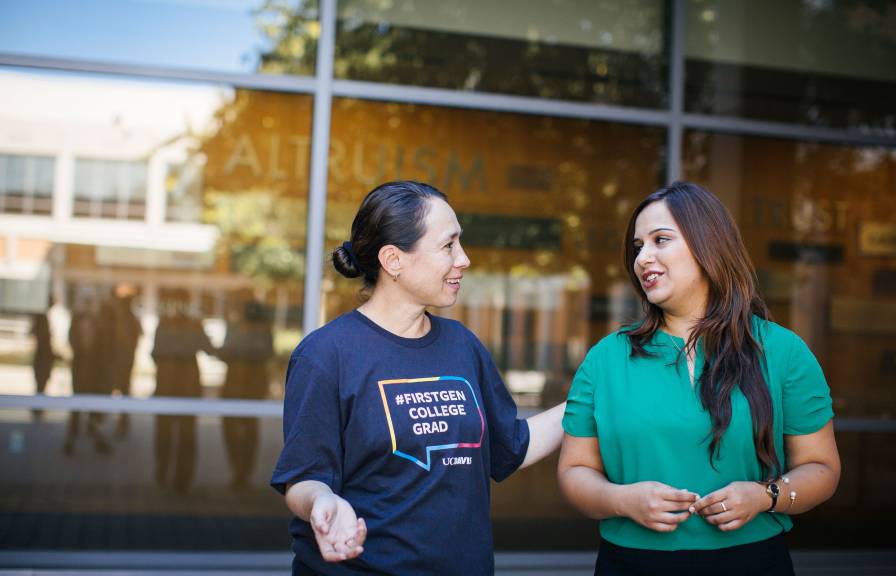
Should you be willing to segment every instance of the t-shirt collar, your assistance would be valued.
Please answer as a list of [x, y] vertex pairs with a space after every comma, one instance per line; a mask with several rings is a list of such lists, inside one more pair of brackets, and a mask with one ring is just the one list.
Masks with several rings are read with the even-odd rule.
[[410, 348], [421, 348], [427, 346], [438, 339], [441, 328], [439, 318], [431, 315], [428, 311], [424, 312], [430, 321], [430, 329], [428, 333], [421, 337], [417, 338], [407, 338], [399, 336], [387, 330], [374, 322], [356, 309], [348, 315], [353, 319], [363, 324], [380, 336], [389, 340], [399, 345]]

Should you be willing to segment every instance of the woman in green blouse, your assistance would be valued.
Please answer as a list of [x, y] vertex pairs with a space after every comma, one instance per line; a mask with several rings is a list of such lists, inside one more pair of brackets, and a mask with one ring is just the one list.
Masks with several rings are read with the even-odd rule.
[[602, 542], [595, 573], [603, 575], [632, 574], [794, 574], [783, 534], [792, 527], [790, 515], [805, 512], [831, 497], [839, 481], [840, 464], [833, 431], [830, 393], [819, 364], [804, 342], [792, 332], [768, 320], [767, 309], [757, 293], [755, 273], [734, 221], [717, 197], [695, 184], [677, 183], [652, 193], [633, 212], [626, 235], [625, 266], [645, 309], [644, 319], [607, 336], [591, 349], [574, 378], [563, 423], [565, 434], [558, 470], [559, 482], [566, 497], [586, 515], [601, 520]]

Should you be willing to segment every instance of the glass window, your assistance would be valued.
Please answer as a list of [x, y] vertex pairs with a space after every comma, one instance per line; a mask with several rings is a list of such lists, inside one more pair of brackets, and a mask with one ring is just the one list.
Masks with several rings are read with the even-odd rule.
[[[760, 288], [775, 321], [802, 336], [821, 363], [830, 386], [837, 418], [867, 419], [872, 425], [865, 431], [838, 430], [837, 437], [844, 470], [838, 491], [830, 502], [799, 518], [797, 529], [789, 537], [793, 546], [886, 547], [874, 518], [894, 509], [891, 488], [896, 472], [893, 459], [883, 454], [892, 443], [892, 420], [896, 411], [896, 397], [893, 393], [893, 370], [896, 357], [896, 209], [893, 199], [896, 188], [896, 148], [848, 146], [693, 131], [685, 133], [684, 176], [704, 184], [722, 197], [738, 221], [745, 242], [757, 269]], [[831, 525], [846, 527], [835, 535], [830, 534]]]
[[141, 219], [145, 218], [145, 207], [147, 172], [145, 162], [139, 161], [86, 159], [75, 159], [74, 215], [100, 218]]
[[892, 4], [885, 2], [837, 1], [764, 0], [746, 3], [711, 0], [688, 0], [687, 5], [686, 64], [686, 110], [691, 112], [833, 127], [892, 130], [896, 123], [896, 42]]
[[[589, 347], [631, 315], [634, 300], [621, 264], [621, 250], [626, 219], [638, 200], [659, 186], [665, 134], [664, 129], [558, 118], [355, 100], [338, 98], [333, 105], [326, 247], [331, 250], [348, 238], [352, 219], [364, 195], [374, 186], [389, 179], [415, 179], [432, 183], [447, 194], [464, 228], [462, 242], [473, 264], [466, 272], [457, 305], [434, 312], [460, 320], [476, 334], [490, 350], [518, 404], [527, 410], [554, 405], [564, 399], [573, 375]], [[515, 475], [492, 493], [497, 545], [502, 549], [587, 548], [595, 546], [594, 524], [570, 508], [556, 489], [556, 460], [549, 460]], [[340, 277], [328, 264], [324, 279], [323, 303], [327, 320], [358, 305], [358, 282]]]
[[0, 2], [0, 52], [33, 56], [158, 67], [184, 68], [236, 73], [313, 74], [319, 25], [317, 0], [255, 0], [247, 2], [238, 0], [173, 2], [168, 0], [83, 0], [76, 2], [61, 0], [36, 0], [28, 2]]
[[646, 107], [665, 107], [667, 87], [666, 14], [665, 3], [657, 0], [583, 2], [574, 0], [517, 3], [498, 0], [466, 0], [458, 2], [348, 0], [339, 2], [334, 70], [336, 77], [372, 81]]
[[799, 333], [819, 358], [832, 389], [838, 417], [885, 417], [896, 413], [896, 397], [891, 393], [892, 374], [887, 367], [896, 334], [896, 293], [887, 281], [896, 271], [896, 208], [892, 200], [896, 187], [896, 150], [891, 148], [847, 146], [692, 131], [685, 135], [685, 176], [708, 184], [710, 189], [724, 195], [739, 221], [744, 238], [756, 265], [763, 293], [777, 321]]
[[[4, 198], [27, 182], [54, 182], [28, 175], [38, 166], [57, 167], [56, 200], [74, 208], [56, 216], [52, 226], [0, 230], [0, 247], [7, 259], [0, 268], [0, 394], [71, 396], [76, 403], [101, 397], [174, 398], [181, 409], [185, 402], [219, 398], [261, 400], [283, 397], [282, 374], [290, 353], [301, 337], [311, 97], [195, 83], [173, 83], [0, 70], [0, 157]], [[0, 436], [12, 439], [0, 457], [5, 489], [2, 548], [9, 550], [288, 550], [288, 512], [267, 480], [282, 443], [278, 414], [254, 413], [225, 417], [190, 414], [111, 414], [89, 406], [73, 412], [0, 410]], [[12, 152], [26, 146], [44, 151], [46, 162]], [[145, 210], [138, 219], [127, 219], [136, 204]], [[74, 215], [81, 212], [106, 218], [88, 220]]]
[[0, 212], [27, 214], [50, 214], [52, 210], [52, 200], [55, 164], [54, 159], [50, 157], [0, 153]]
[[[9, 265], [0, 269], [0, 369], [11, 371], [0, 379], [0, 394], [45, 394], [114, 393], [143, 397], [164, 395], [210, 397], [267, 398], [281, 395], [280, 368], [300, 338], [311, 103], [311, 96], [235, 89], [219, 85], [156, 82], [14, 71], [0, 71], [0, 110], [16, 111], [10, 122], [0, 121], [0, 199], [9, 200], [24, 185], [35, 189], [34, 198], [48, 196], [54, 180], [33, 175], [39, 168], [60, 174], [56, 198], [73, 208], [46, 231], [0, 232]], [[184, 389], [170, 388], [170, 373], [161, 367], [182, 350], [187, 349], [195, 381]], [[48, 151], [40, 158], [8, 153], [25, 144]], [[105, 368], [99, 358], [124, 357], [120, 371]], [[78, 115], [62, 113], [77, 105]]]
[[166, 195], [166, 209], [165, 213], [167, 221], [200, 222], [202, 217], [202, 200], [203, 184], [202, 179], [204, 167], [201, 158], [192, 157], [180, 162], [169, 163], [166, 167], [165, 189]]
[[[0, 410], [0, 432], [6, 440], [0, 462], [3, 467], [3, 494], [0, 498], [4, 530], [1, 546], [5, 554], [26, 551], [78, 552], [87, 550], [156, 552], [161, 551], [283, 552], [287, 567], [290, 538], [287, 528], [290, 515], [281, 497], [267, 485], [281, 445], [281, 422], [279, 418], [196, 416], [44, 411]], [[94, 430], [109, 430], [112, 434], [97, 436]], [[244, 440], [265, 438], [254, 445]]]
[[[487, 345], [508, 377], [520, 403], [546, 407], [562, 396], [585, 351], [631, 309], [626, 276], [619, 263], [625, 222], [636, 201], [657, 187], [662, 169], [663, 129], [557, 118], [341, 99], [334, 99], [326, 232], [329, 249], [348, 238], [351, 221], [364, 195], [375, 185], [390, 179], [413, 179], [432, 183], [447, 194], [464, 229], [463, 243], [474, 265], [466, 274], [458, 305], [439, 312], [462, 319]], [[357, 282], [345, 280], [327, 265], [325, 275], [325, 315], [331, 318], [357, 305]]]

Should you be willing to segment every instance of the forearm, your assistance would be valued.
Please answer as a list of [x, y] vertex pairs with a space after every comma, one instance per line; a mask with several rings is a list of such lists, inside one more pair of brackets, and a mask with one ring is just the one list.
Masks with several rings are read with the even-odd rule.
[[329, 486], [321, 482], [313, 480], [306, 480], [288, 487], [285, 496], [287, 506], [292, 513], [299, 518], [305, 521], [309, 521], [314, 502], [320, 495], [334, 494]]
[[524, 468], [539, 461], [559, 448], [563, 435], [563, 431], [561, 423], [565, 409], [566, 402], [526, 419], [529, 427], [529, 443], [526, 455], [519, 468]]
[[[790, 482], [785, 484], [783, 478], [776, 481], [781, 491], [774, 511], [791, 515], [807, 512], [830, 498], [834, 493], [839, 482], [840, 471], [829, 465], [821, 463], [812, 462], [797, 466], [784, 475]], [[795, 497], [791, 498], [792, 493]]]
[[585, 515], [597, 520], [626, 515], [623, 510], [626, 497], [625, 486], [615, 484], [609, 481], [603, 473], [585, 466], [573, 466], [558, 472], [558, 480], [561, 491], [570, 503]]

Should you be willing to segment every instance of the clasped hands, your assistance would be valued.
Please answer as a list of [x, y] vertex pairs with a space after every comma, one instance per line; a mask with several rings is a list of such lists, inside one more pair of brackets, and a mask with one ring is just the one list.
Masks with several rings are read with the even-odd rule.
[[360, 555], [363, 551], [363, 545], [367, 535], [367, 529], [365, 521], [361, 518], [357, 518], [355, 511], [347, 501], [335, 494], [324, 494], [315, 498], [310, 515], [310, 523], [314, 532], [316, 541], [323, 559], [328, 562], [337, 562], [354, 558]]
[[677, 489], [659, 482], [648, 481], [631, 484], [628, 496], [623, 504], [622, 514], [650, 529], [661, 532], [672, 532], [683, 522], [693, 515], [699, 515], [706, 521], [723, 531], [731, 531], [741, 528], [761, 512], [768, 508], [769, 504], [764, 488], [759, 483], [742, 481], [733, 482], [724, 487], [702, 497], [695, 493], [685, 489]]
[[[764, 489], [759, 483], [742, 481], [734, 482], [701, 498], [698, 494], [685, 489], [677, 489], [659, 482], [647, 481], [630, 485], [627, 497], [623, 501], [621, 513], [649, 529], [661, 532], [672, 532], [683, 522], [693, 515], [699, 515], [706, 521], [724, 531], [740, 529], [768, 506]], [[367, 531], [365, 520], [357, 517], [351, 505], [336, 494], [324, 494], [315, 499], [310, 516], [310, 522], [323, 559], [329, 562], [337, 562], [357, 557], [362, 553]]]

